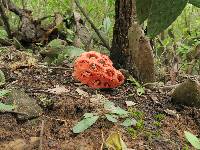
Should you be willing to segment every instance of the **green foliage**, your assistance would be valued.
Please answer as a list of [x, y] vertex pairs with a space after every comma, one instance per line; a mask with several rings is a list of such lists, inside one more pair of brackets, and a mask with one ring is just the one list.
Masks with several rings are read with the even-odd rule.
[[100, 116], [97, 116], [92, 114], [88, 115], [89, 114], [85, 115], [84, 119], [79, 122], [77, 122], [79, 123], [75, 125], [72, 130], [73, 130], [74, 133], [80, 133], [84, 131], [95, 123], [99, 117]]
[[10, 91], [6, 90], [0, 90], [0, 98], [7, 95]]
[[142, 23], [148, 18], [150, 11], [152, 3], [153, 0], [136, 0], [136, 9], [139, 22]]
[[157, 113], [154, 117], [157, 121], [161, 121], [165, 119], [165, 115], [160, 113], [158, 115]]
[[[12, 111], [15, 107], [12, 105], [7, 105], [3, 103], [0, 102], [0, 111]], [[8, 95], [10, 91], [6, 90], [0, 90], [0, 98]]]
[[189, 0], [189, 4], [190, 3], [195, 6], [198, 7], [200, 7], [200, 1], [198, 0]]
[[86, 113], [84, 114], [84, 118], [73, 127], [73, 132], [75, 133], [79, 133], [84, 131], [90, 127], [96, 122], [99, 117], [104, 118], [105, 118], [109, 121], [114, 122], [112, 123], [116, 123], [118, 122], [118, 118], [125, 118], [124, 122], [120, 124], [123, 126], [127, 127], [131, 126], [136, 125], [136, 120], [132, 119], [129, 115], [129, 112], [119, 107], [116, 107], [114, 103], [110, 101], [105, 98], [102, 102], [103, 104], [103, 112], [99, 114], [90, 113]]
[[148, 24], [147, 22], [148, 30], [148, 35], [152, 37], [154, 37], [172, 24], [181, 13], [185, 7], [187, 3], [187, 0], [153, 0], [150, 12], [148, 19]]
[[135, 126], [137, 125], [137, 121], [134, 119], [126, 118], [122, 124], [122, 125], [126, 127]]
[[15, 107], [12, 105], [7, 105], [0, 102], [0, 111], [12, 111]]
[[[143, 23], [147, 18], [148, 20], [147, 25], [148, 31], [147, 29], [149, 37], [154, 37], [163, 31], [171, 25], [177, 18], [182, 12], [183, 10], [186, 6], [188, 2], [188, 0], [136, 0], [136, 7], [138, 19], [140, 23]], [[197, 7], [200, 7], [200, 1], [198, 0], [189, 0], [189, 3]]]
[[136, 90], [138, 95], [140, 96], [145, 93], [145, 88], [134, 78], [130, 75], [128, 79], [130, 82], [131, 80], [131, 82], [135, 87], [136, 85], [137, 90]]
[[196, 136], [191, 133], [187, 131], [184, 131], [185, 137], [188, 141], [188, 143], [189, 141], [191, 145], [197, 149], [200, 149], [200, 141]]
[[118, 116], [114, 115], [110, 114], [112, 115], [108, 114], [105, 114], [105, 115], [107, 119], [108, 120], [114, 123], [115, 123], [119, 120], [117, 120]]

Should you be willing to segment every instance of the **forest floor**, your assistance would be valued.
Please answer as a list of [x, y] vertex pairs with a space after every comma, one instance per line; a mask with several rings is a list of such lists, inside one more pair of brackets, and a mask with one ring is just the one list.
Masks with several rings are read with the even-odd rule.
[[[0, 58], [1, 65], [0, 65], [6, 76], [6, 83], [3, 88], [7, 89], [11, 88], [22, 89], [43, 109], [41, 115], [32, 119], [20, 120], [15, 112], [0, 112], [0, 150], [11, 149], [36, 149], [40, 148], [47, 150], [100, 150], [103, 142], [107, 139], [110, 134], [114, 132], [119, 132], [123, 140], [129, 149], [140, 150], [168, 150], [193, 149], [186, 141], [184, 135], [184, 131], [189, 131], [195, 134], [200, 134], [200, 112], [196, 108], [177, 105], [171, 103], [169, 92], [166, 92], [159, 89], [153, 90], [145, 89], [145, 94], [138, 96], [135, 88], [131, 83], [127, 81], [119, 88], [103, 90], [95, 90], [81, 84], [77, 81], [73, 79], [72, 74], [73, 68], [66, 64], [61, 66], [53, 66], [45, 67], [38, 62], [31, 66], [16, 65], [16, 61], [15, 57], [22, 57], [22, 55], [16, 56], [16, 51], [6, 54]], [[127, 128], [123, 127], [118, 123], [113, 123], [101, 117], [93, 126], [81, 133], [75, 135], [72, 131], [73, 126], [82, 119], [83, 115], [88, 112], [94, 112], [97, 108], [91, 104], [91, 97], [98, 94], [102, 95], [120, 107], [142, 116], [140, 117], [141, 125], [137, 128]], [[47, 90], [57, 87], [65, 86], [66, 91], [62, 93], [57, 93], [47, 92]], [[51, 100], [47, 107], [41, 100], [42, 98]], [[132, 106], [127, 107], [126, 102], [133, 101]], [[0, 102], [6, 102], [7, 98], [1, 98]], [[10, 64], [14, 64], [12, 69]]]

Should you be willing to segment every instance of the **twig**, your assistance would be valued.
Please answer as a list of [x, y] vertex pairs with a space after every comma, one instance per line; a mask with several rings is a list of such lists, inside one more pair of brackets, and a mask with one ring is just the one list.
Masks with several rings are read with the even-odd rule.
[[2, 1], [0, 1], [0, 13], [4, 26], [5, 30], [7, 33], [9, 39], [13, 38], [12, 37], [10, 26], [9, 21], [8, 23], [8, 18], [5, 13]]
[[40, 141], [39, 150], [40, 150], [44, 149], [42, 147], [43, 141], [44, 127], [44, 120], [42, 120], [41, 128], [40, 135]]
[[87, 20], [91, 25], [91, 26], [97, 34], [104, 45], [109, 51], [110, 49], [110, 47], [104, 38], [103, 38], [101, 34], [94, 24], [89, 17], [88, 17], [86, 13], [80, 5], [79, 0], [75, 0], [75, 2], [77, 6], [80, 10]]
[[22, 112], [10, 111], [9, 111], [5, 110], [7, 111], [1, 110], [0, 113], [11, 113], [21, 115], [27, 116], [27, 114]]

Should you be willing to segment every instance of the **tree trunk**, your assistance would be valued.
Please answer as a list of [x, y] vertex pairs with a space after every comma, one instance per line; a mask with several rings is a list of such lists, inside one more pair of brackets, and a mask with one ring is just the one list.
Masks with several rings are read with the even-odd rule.
[[113, 33], [113, 39], [111, 51], [111, 58], [116, 66], [128, 70], [131, 75], [132, 75], [142, 82], [153, 82], [155, 74], [152, 50], [149, 39], [146, 38], [142, 29], [137, 23], [136, 14], [135, 0], [116, 0], [115, 5], [115, 23]]

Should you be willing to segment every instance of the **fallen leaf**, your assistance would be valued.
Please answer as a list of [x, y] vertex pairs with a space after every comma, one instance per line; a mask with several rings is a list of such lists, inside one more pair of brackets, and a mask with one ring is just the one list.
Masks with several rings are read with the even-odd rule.
[[127, 107], [135, 106], [137, 104], [135, 102], [131, 101], [125, 101]]
[[121, 150], [128, 150], [126, 145], [124, 141], [122, 140], [121, 135], [117, 132], [115, 132], [111, 134], [107, 139], [105, 143], [108, 149]]
[[165, 109], [167, 110], [164, 110], [165, 113], [169, 115], [174, 116], [178, 118], [179, 118], [179, 116], [176, 112], [175, 110]]
[[15, 139], [15, 140], [3, 145], [4, 149], [7, 150], [23, 150], [27, 149], [31, 150], [29, 149], [34, 149], [39, 147], [39, 143], [40, 139], [39, 137], [31, 137], [29, 142], [28, 143], [23, 139]]
[[51, 89], [49, 89], [46, 91], [52, 94], [57, 94], [58, 95], [63, 93], [67, 93], [71, 90], [65, 88], [65, 86], [56, 85], [56, 87]]
[[80, 96], [89, 97], [89, 94], [88, 93], [84, 91], [79, 88], [77, 88], [76, 91]]

